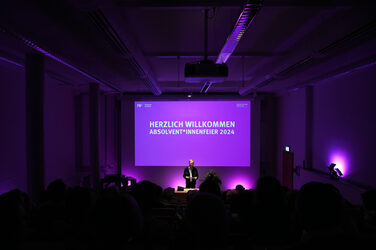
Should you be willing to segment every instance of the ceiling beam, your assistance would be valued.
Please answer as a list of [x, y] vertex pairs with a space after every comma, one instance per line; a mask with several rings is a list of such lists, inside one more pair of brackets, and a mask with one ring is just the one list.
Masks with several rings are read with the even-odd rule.
[[332, 7], [349, 6], [360, 5], [371, 4], [375, 4], [375, 0], [264, 0], [263, 2], [263, 6], [280, 7]]
[[346, 65], [316, 77], [311, 78], [307, 80], [300, 82], [294, 85], [289, 87], [288, 91], [294, 90], [305, 87], [309, 85], [314, 85], [320, 82], [340, 77], [356, 71], [357, 71], [370, 67], [374, 67], [376, 64], [376, 54], [361, 60]]
[[38, 42], [32, 41], [24, 37], [23, 35], [11, 30], [6, 28], [2, 26], [0, 26], [0, 31], [16, 39], [17, 40], [22, 41], [25, 45], [25, 46], [29, 47], [52, 60], [64, 65], [80, 74], [97, 83], [107, 88], [109, 88], [119, 93], [122, 91], [113, 84], [107, 81], [105, 81], [90, 73], [78, 66], [70, 62], [66, 59], [61, 57], [55, 53], [46, 49], [45, 48], [40, 46]]
[[376, 19], [341, 38], [323, 47], [313, 54], [303, 57], [299, 60], [272, 73], [268, 74], [253, 81], [245, 88], [240, 90], [239, 94], [243, 96], [248, 95], [248, 94], [268, 85], [273, 82], [276, 81], [289, 78], [306, 70], [311, 67], [315, 66], [339, 55], [347, 52], [355, 47], [360, 45], [368, 41], [376, 39]]
[[[139, 8], [143, 7], [154, 8], [167, 8], [171, 7], [184, 8], [199, 7], [197, 8], [218, 7], [240, 7], [244, 5], [245, 1], [243, 0], [117, 0], [115, 1], [119, 6], [128, 7], [135, 7]], [[263, 0], [263, 6], [280, 7], [328, 7], [343, 6], [366, 5], [371, 4], [375, 5], [376, 1], [372, 0]]]
[[225, 63], [230, 57], [236, 48], [241, 39], [254, 19], [254, 18], [261, 8], [262, 6], [262, 1], [260, 0], [256, 1], [252, 0], [248, 0], [243, 9], [236, 23], [233, 28], [220, 52], [216, 61], [217, 64]]
[[[161, 87], [175, 87], [179, 88], [190, 87], [195, 87], [200, 88], [202, 87], [202, 83], [187, 83], [183, 81], [161, 81], [159, 82]], [[236, 80], [232, 81], [228, 80], [220, 83], [215, 83], [211, 86], [220, 87], [229, 87], [227, 88], [236, 87], [242, 87], [244, 83], [246, 83], [250, 81], [246, 81], [243, 83], [242, 81]]]
[[133, 65], [134, 69], [138, 72], [139, 77], [142, 81], [150, 90], [154, 95], [160, 95], [162, 92], [151, 68], [147, 60], [142, 51], [141, 51], [129, 30], [122, 28], [130, 22], [124, 17], [123, 13], [110, 2], [103, 1], [98, 10], [90, 12], [97, 18], [93, 21], [101, 22], [99, 29], [104, 31], [103, 34], [111, 40], [119, 52], [119, 55], [125, 56], [129, 62]]
[[[175, 52], [171, 51], [173, 52], [159, 52], [145, 53], [143, 54], [147, 57], [168, 58], [178, 58], [176, 57], [185, 58], [190, 58], [194, 57], [195, 58], [202, 57], [204, 56], [202, 52]], [[245, 57], [270, 57], [283, 56], [283, 54], [281, 54], [270, 52], [255, 51], [251, 51], [249, 52], [240, 52], [236, 53], [236, 52], [231, 55], [231, 57], [240, 57], [238, 58]], [[218, 52], [209, 52], [208, 55], [210, 57], [215, 57], [215, 59], [218, 55]]]
[[202, 8], [211, 7], [240, 7], [244, 4], [244, 0], [230, 0], [232, 1], [226, 0], [116, 0], [117, 4], [124, 7], [151, 7], [155, 8], [178, 7], [204, 7]]

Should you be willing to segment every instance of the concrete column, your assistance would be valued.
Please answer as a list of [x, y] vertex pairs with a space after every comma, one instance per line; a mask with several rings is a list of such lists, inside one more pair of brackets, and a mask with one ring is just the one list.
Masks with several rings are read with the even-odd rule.
[[89, 129], [90, 139], [89, 138], [90, 144], [90, 165], [92, 177], [92, 187], [98, 189], [100, 188], [100, 177], [99, 154], [99, 87], [98, 83], [89, 83], [89, 119], [90, 125]]
[[44, 59], [43, 55], [35, 53], [30, 53], [26, 55], [25, 71], [26, 89], [26, 148], [27, 182], [28, 192], [33, 200], [39, 200], [41, 193], [44, 189], [45, 180], [44, 169], [44, 72]]
[[313, 88], [314, 87], [310, 86], [306, 88], [306, 107], [305, 128], [305, 160], [306, 158], [305, 167], [308, 168], [312, 168], [313, 166]]
[[115, 98], [115, 113], [116, 111], [115, 117], [116, 117], [115, 121], [116, 125], [116, 134], [115, 132], [116, 138], [116, 157], [117, 167], [117, 171], [120, 175], [122, 172], [122, 115], [121, 117], [122, 111], [122, 98], [121, 94], [117, 94]]
[[76, 96], [75, 97], [74, 101], [75, 105], [75, 149], [76, 153], [75, 157], [76, 161], [76, 171], [79, 172], [83, 169], [83, 149], [82, 128], [83, 121], [82, 117], [83, 115], [82, 108], [83, 107], [82, 100], [82, 95], [80, 94]]

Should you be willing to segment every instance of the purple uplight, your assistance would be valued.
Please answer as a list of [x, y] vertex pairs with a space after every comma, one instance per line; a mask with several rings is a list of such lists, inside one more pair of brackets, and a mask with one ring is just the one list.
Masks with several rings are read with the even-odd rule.
[[[173, 188], [177, 188], [178, 186], [185, 187], [186, 185], [185, 180], [179, 176], [179, 178], [172, 179], [169, 186]], [[196, 187], [198, 187], [198, 185], [200, 184], [196, 183]]]
[[235, 189], [236, 186], [240, 184], [241, 185], [246, 189], [250, 189], [255, 187], [254, 186], [252, 182], [249, 178], [249, 176], [232, 176], [231, 179], [224, 183], [223, 187], [221, 187], [225, 190], [231, 189]]
[[[163, 188], [171, 187], [176, 188], [179, 186], [185, 187], [186, 184], [184, 179], [182, 176], [182, 172], [185, 168], [171, 168], [161, 167], [157, 168], [153, 167], [154, 168], [148, 167], [127, 167], [123, 169], [122, 174], [136, 178], [136, 181], [139, 182], [145, 180], [147, 180], [159, 185]], [[195, 185], [198, 186], [199, 182]]]
[[140, 174], [133, 172], [131, 172], [127, 169], [125, 172], [123, 169], [122, 174], [123, 175], [125, 175], [127, 177], [132, 177], [136, 179], [136, 183], [137, 182], [144, 180], [144, 179]]
[[[144, 180], [148, 180], [164, 188], [171, 187], [175, 189], [179, 186], [184, 187], [186, 186], [185, 180], [183, 177], [183, 172], [185, 167], [171, 167], [167, 166], [153, 167], [136, 167], [128, 165], [123, 167], [122, 174], [136, 178], [137, 182]], [[220, 178], [222, 181], [221, 190], [224, 191], [230, 189], [235, 189], [236, 185], [242, 185], [247, 189], [254, 188], [257, 181], [258, 175], [255, 175], [251, 169], [240, 167], [230, 167], [226, 168], [220, 167], [212, 168]], [[196, 183], [196, 188], [198, 188], [209, 171], [210, 169], [205, 168], [197, 167], [199, 174], [199, 178]]]
[[336, 164], [335, 169], [338, 169], [342, 172], [343, 176], [341, 177], [345, 177], [349, 172], [349, 162], [347, 154], [346, 155], [343, 151], [335, 150], [329, 155], [329, 159], [328, 165], [330, 165], [332, 163]]

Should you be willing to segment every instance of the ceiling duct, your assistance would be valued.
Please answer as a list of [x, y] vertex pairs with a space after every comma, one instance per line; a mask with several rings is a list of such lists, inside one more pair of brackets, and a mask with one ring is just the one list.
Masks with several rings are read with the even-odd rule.
[[262, 0], [248, 0], [243, 9], [232, 31], [228, 37], [225, 44], [221, 50], [216, 61], [217, 64], [225, 63], [234, 51], [242, 37], [252, 22], [255, 16], [262, 7]]
[[376, 31], [376, 19], [349, 34], [338, 40], [319, 50], [317, 54], [323, 55], [330, 54], [334, 51], [347, 48], [350, 45], [354, 45], [354, 43], [359, 43], [365, 40], [367, 40], [371, 37], [375, 35]]
[[330, 72], [324, 74], [299, 83], [291, 87], [290, 90], [295, 90], [302, 87], [309, 85], [313, 85], [313, 84], [339, 77], [370, 67], [375, 66], [376, 64], [376, 55], [367, 58], [344, 66]]
[[376, 20], [375, 20], [336, 41], [326, 46], [319, 50], [313, 55], [308, 56], [302, 59], [287, 67], [280, 72], [267, 75], [258, 82], [254, 87], [250, 87], [240, 90], [239, 93], [240, 95], [244, 96], [275, 81], [279, 79], [285, 79], [295, 74], [299, 73], [315, 63], [319, 63], [329, 59], [330, 58], [365, 41], [375, 37], [376, 33]]
[[1, 31], [7, 34], [16, 39], [20, 40], [27, 46], [50, 58], [51, 59], [60, 63], [72, 69], [77, 72], [94, 81], [117, 92], [121, 93], [120, 89], [119, 89], [112, 84], [101, 80], [95, 76], [72, 64], [61, 58], [57, 55], [52, 52], [47, 50], [39, 45], [35, 42], [28, 39], [22, 36], [22, 35], [0, 26], [0, 31]]
[[131, 50], [128, 48], [114, 28], [101, 10], [95, 10], [87, 12], [91, 20], [97, 28], [104, 36], [113, 49], [123, 56], [134, 68], [141, 79], [146, 86], [151, 90], [154, 95], [160, 95], [162, 92], [159, 87], [157, 82], [148, 70], [145, 70], [146, 66], [145, 65], [141, 66], [139, 62], [133, 54]]

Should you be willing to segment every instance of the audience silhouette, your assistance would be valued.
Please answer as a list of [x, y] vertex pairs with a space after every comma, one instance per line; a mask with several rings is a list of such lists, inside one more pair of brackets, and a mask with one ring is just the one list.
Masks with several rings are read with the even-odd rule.
[[41, 196], [40, 200], [31, 202], [27, 194], [17, 189], [0, 195], [0, 249], [162, 249], [332, 249], [374, 249], [376, 232], [376, 190], [368, 190], [362, 194], [363, 206], [355, 206], [345, 200], [333, 185], [316, 182], [307, 183], [298, 190], [291, 190], [282, 186], [276, 178], [267, 176], [258, 180], [256, 189], [246, 189], [239, 184], [235, 189], [222, 192], [218, 181], [208, 179], [202, 182], [198, 191], [194, 190], [183, 196], [178, 196], [173, 188], [164, 189], [151, 181], [141, 181], [130, 187], [107, 187], [100, 191], [78, 186], [70, 188], [61, 180], [51, 182]]

